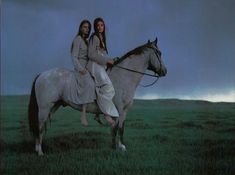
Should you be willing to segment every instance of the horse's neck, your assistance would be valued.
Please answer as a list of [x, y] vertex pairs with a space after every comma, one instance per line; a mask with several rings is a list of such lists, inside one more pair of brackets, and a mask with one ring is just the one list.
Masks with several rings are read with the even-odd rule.
[[[118, 67], [114, 67], [110, 74], [111, 79], [115, 81], [124, 85], [125, 83], [128, 84], [128, 87], [132, 88], [132, 89], [137, 87], [140, 82], [142, 77], [143, 77], [143, 74], [138, 73], [123, 69]], [[146, 71], [147, 67], [147, 62], [144, 54], [140, 54], [142, 55], [134, 55], [127, 58], [121, 62], [118, 66], [130, 69], [136, 71], [145, 73], [144, 72]]]

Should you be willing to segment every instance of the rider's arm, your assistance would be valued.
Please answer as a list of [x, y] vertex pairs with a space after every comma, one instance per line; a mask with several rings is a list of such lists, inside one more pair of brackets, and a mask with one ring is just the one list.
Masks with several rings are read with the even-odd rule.
[[88, 48], [88, 56], [90, 60], [94, 61], [99, 64], [102, 65], [106, 65], [107, 63], [110, 59], [108, 56], [103, 54], [99, 53], [100, 43], [99, 39], [95, 34], [90, 40]]
[[81, 45], [82, 40], [81, 36], [77, 36], [74, 40], [73, 43], [72, 56], [72, 60], [76, 71], [83, 71], [84, 69], [84, 67], [80, 64], [79, 59], [79, 53]]

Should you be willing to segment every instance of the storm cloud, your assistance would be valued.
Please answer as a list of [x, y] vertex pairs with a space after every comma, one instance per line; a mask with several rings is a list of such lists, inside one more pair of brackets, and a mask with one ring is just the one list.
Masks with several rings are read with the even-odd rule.
[[[130, 50], [145, 43], [149, 39], [153, 41], [157, 35], [159, 43], [158, 45], [163, 54], [163, 59], [168, 70], [167, 76], [160, 79], [158, 83], [152, 87], [148, 88], [137, 87], [136, 98], [147, 98], [151, 97], [162, 98], [190, 98], [199, 99], [204, 97], [215, 96], [213, 98], [220, 96], [220, 100], [235, 101], [235, 61], [234, 57], [235, 53], [235, 0], [196, 0], [198, 1], [188, 0], [177, 1], [169, 0], [148, 0], [124, 1], [126, 0], [114, 1], [102, 0], [96, 1], [88, 0], [84, 1], [72, 0], [55, 0], [49, 1], [43, 0], [39, 1], [35, 0], [3, 0], [1, 5], [2, 11], [1, 19], [2, 23], [1, 28], [1, 94], [29, 94], [32, 81], [37, 74], [48, 69], [56, 67], [73, 68], [70, 56], [70, 47], [73, 39], [77, 32], [80, 21], [84, 19], [88, 19], [93, 23], [94, 18], [99, 17], [103, 17], [107, 26], [107, 39], [109, 54], [111, 57], [121, 56]], [[147, 84], [155, 80], [145, 76], [140, 84]], [[225, 98], [226, 95], [231, 98]]]

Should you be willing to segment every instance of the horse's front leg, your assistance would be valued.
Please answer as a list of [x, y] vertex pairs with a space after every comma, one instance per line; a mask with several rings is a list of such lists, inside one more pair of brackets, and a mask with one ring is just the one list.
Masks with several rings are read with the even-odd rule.
[[111, 124], [111, 129], [112, 141], [112, 145], [111, 145], [113, 149], [116, 149], [116, 138], [118, 127], [118, 119], [116, 119], [114, 124], [112, 126]]
[[123, 151], [127, 151], [126, 146], [125, 146], [123, 137], [124, 133], [124, 122], [123, 120], [122, 126], [118, 128], [119, 140], [118, 146], [120, 150], [121, 149]]
[[125, 116], [122, 116], [119, 120], [118, 131], [119, 137], [118, 148], [122, 150], [123, 151], [127, 151], [126, 147], [124, 143], [124, 136], [123, 138], [124, 132], [124, 124]]

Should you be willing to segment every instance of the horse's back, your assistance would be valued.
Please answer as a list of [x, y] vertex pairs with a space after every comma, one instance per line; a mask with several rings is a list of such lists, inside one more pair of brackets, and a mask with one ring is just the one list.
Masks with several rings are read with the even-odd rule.
[[53, 81], [53, 80], [58, 81], [58, 78], [64, 77], [68, 76], [67, 77], [71, 76], [72, 71], [67, 69], [61, 68], [55, 68], [53, 69], [52, 69], [42, 72], [39, 77], [41, 79], [49, 79]]
[[70, 82], [73, 76], [72, 71], [62, 68], [56, 68], [42, 72], [39, 76], [36, 81], [35, 87], [37, 99], [40, 101], [48, 102], [53, 101], [57, 101], [63, 94], [63, 90], [65, 85]]

